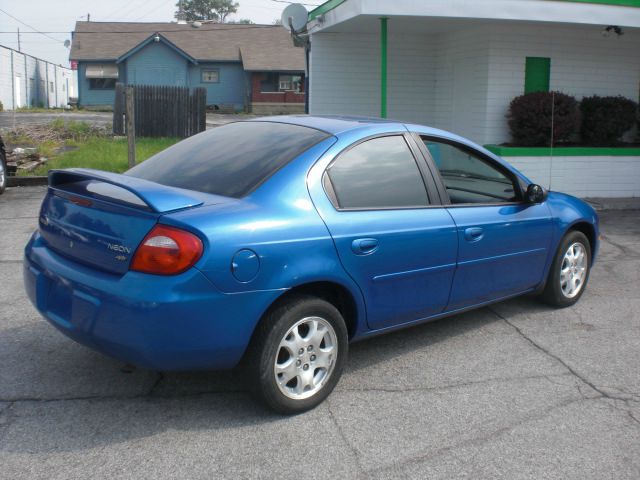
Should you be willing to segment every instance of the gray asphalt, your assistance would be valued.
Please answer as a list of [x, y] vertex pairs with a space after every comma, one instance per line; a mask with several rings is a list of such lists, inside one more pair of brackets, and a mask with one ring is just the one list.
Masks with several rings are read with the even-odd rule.
[[[82, 111], [64, 112], [40, 113], [18, 112], [7, 111], [5, 112], [0, 112], [0, 131], [7, 130], [22, 126], [47, 124], [56, 119], [61, 118], [65, 120], [83, 121], [91, 124], [102, 125], [111, 125], [113, 116], [112, 112], [94, 112]], [[206, 121], [207, 128], [212, 128], [236, 121], [258, 118], [258, 116], [249, 114], [206, 114]]]
[[640, 211], [602, 211], [603, 246], [588, 289], [577, 306], [555, 311], [529, 298], [522, 298], [353, 345], [346, 372], [334, 393], [316, 410], [289, 419], [272, 414], [249, 396], [238, 373], [203, 373], [161, 374], [150, 371], [121, 372], [121, 364], [71, 342], [42, 320], [24, 297], [21, 276], [21, 251], [35, 224], [43, 188], [12, 188], [0, 200], [0, 479], [144, 478], [368, 478], [639, 479], [640, 470]]
[[61, 118], [65, 120], [85, 121], [91, 124], [104, 125], [111, 125], [112, 121], [112, 113], [108, 112], [64, 112], [42, 113], [16, 112], [7, 111], [5, 112], [0, 112], [0, 129], [4, 130], [22, 126], [47, 124], [56, 119]]

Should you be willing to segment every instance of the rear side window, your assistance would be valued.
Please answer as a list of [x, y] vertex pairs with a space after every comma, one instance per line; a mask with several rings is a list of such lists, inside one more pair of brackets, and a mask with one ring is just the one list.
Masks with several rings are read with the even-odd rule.
[[267, 122], [238, 122], [215, 128], [189, 138], [172, 146], [126, 172], [127, 175], [148, 180], [169, 186], [237, 198], [247, 195], [265, 180], [300, 154], [330, 136], [326, 132], [291, 124]]
[[338, 207], [342, 209], [375, 209], [420, 207], [428, 205], [428, 199], [424, 183], [413, 155], [403, 136], [398, 135], [376, 138], [363, 142], [346, 151], [328, 168], [327, 173]]

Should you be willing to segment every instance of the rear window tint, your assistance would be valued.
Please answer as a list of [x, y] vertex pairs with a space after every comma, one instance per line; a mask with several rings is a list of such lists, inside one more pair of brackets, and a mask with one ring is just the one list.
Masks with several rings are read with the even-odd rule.
[[330, 136], [325, 132], [297, 125], [269, 122], [238, 122], [215, 128], [189, 138], [166, 149], [126, 172], [125, 174], [170, 186], [219, 195], [238, 198], [247, 195], [265, 180], [301, 153]]

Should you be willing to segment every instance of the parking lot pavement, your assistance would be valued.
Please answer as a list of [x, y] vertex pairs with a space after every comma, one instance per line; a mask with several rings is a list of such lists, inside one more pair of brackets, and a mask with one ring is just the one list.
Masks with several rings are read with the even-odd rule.
[[241, 478], [491, 478], [640, 479], [640, 211], [606, 211], [601, 214], [604, 242], [587, 291], [575, 308], [554, 311], [530, 298], [522, 298], [352, 345], [348, 367], [335, 392], [316, 410], [290, 418], [273, 415], [247, 394], [238, 372], [165, 374], [142, 370], [123, 374], [121, 364], [71, 342], [40, 318], [24, 296], [21, 277], [21, 250], [35, 225], [43, 188], [12, 188], [0, 200], [0, 478]]

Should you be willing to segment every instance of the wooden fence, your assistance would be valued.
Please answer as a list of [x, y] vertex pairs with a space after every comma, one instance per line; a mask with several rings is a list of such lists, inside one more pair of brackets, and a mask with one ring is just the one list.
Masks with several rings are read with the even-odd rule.
[[[205, 130], [206, 126], [206, 90], [200, 87], [191, 89], [187, 87], [134, 85], [134, 105], [135, 133], [137, 137], [176, 137], [185, 138]], [[117, 83], [116, 87], [114, 107], [113, 126], [114, 135], [126, 135], [125, 106], [125, 84]]]

